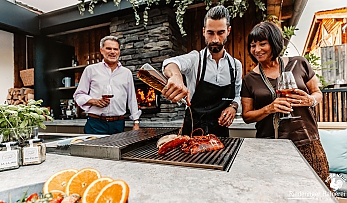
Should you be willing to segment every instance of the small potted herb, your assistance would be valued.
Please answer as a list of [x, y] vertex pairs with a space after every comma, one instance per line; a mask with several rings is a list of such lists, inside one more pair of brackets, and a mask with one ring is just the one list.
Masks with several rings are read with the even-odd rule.
[[42, 100], [29, 100], [27, 105], [22, 104], [16, 105], [0, 104], [0, 143], [4, 142], [17, 141], [22, 144], [26, 140], [32, 138], [33, 134], [33, 129], [38, 128], [46, 129], [46, 126], [42, 123], [46, 120], [54, 121], [50, 114], [49, 110], [45, 107], [41, 107]]

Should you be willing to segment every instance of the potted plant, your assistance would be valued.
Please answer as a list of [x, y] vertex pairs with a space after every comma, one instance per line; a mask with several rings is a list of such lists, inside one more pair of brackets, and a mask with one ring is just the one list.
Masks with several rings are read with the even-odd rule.
[[29, 100], [26, 105], [22, 104], [16, 105], [0, 104], [0, 143], [4, 142], [15, 141], [19, 142], [20, 144], [26, 142], [24, 141], [28, 139], [33, 138], [33, 130], [39, 127], [46, 130], [46, 126], [42, 123], [46, 120], [53, 121], [49, 111], [46, 107], [41, 107], [42, 100]]

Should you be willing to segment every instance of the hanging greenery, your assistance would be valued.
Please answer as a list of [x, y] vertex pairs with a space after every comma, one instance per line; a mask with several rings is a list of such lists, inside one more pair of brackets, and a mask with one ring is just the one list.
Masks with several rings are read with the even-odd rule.
[[[257, 11], [260, 10], [263, 12], [266, 10], [265, 4], [261, 0], [222, 0], [216, 2], [216, 4], [225, 5], [228, 9], [232, 18], [234, 18], [238, 16], [241, 17], [243, 16], [248, 8], [250, 1], [254, 2], [256, 6]], [[176, 10], [176, 21], [179, 27], [182, 36], [186, 35], [183, 25], [183, 21], [184, 15], [188, 6], [194, 3], [198, 3], [203, 2], [206, 6], [206, 11], [214, 4], [215, 0], [175, 0], [173, 6]], [[133, 7], [136, 22], [136, 26], [140, 24], [140, 17], [137, 12], [140, 5], [146, 5], [143, 13], [143, 24], [146, 28], [148, 21], [148, 11], [153, 4], [158, 5], [161, 1], [165, 1], [166, 4], [170, 4], [172, 0], [125, 0], [132, 4], [132, 9]], [[108, 0], [91, 0], [88, 5], [88, 9], [89, 13], [93, 14], [95, 5], [99, 2], [107, 3]], [[83, 15], [86, 10], [86, 5], [85, 0], [78, 0], [81, 2], [77, 4], [80, 14]], [[122, 0], [113, 0], [115, 6], [119, 6], [119, 5]]]

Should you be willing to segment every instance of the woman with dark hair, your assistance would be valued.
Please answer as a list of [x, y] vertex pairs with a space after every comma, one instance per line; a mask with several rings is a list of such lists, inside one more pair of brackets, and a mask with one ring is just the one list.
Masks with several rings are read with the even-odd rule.
[[[283, 47], [283, 37], [280, 28], [275, 24], [268, 22], [262, 22], [254, 27], [248, 36], [248, 51], [252, 59], [258, 65], [243, 78], [241, 94], [243, 120], [247, 123], [256, 122], [256, 138], [273, 138], [288, 139], [292, 140], [295, 145], [319, 176], [329, 188], [329, 172], [327, 159], [319, 138], [317, 123], [314, 114], [313, 108], [322, 98], [322, 94], [318, 86], [318, 80], [312, 68], [306, 59], [300, 56], [292, 57], [280, 57]], [[297, 87], [293, 92], [285, 95], [285, 97], [279, 97], [276, 93], [279, 75], [286, 71], [290, 71], [293, 73]], [[293, 114], [300, 118], [284, 119], [279, 119], [280, 113], [285, 114]]]

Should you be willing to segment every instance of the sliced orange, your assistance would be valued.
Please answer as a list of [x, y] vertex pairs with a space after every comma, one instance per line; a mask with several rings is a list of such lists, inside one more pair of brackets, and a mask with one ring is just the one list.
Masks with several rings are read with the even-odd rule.
[[96, 198], [99, 193], [105, 186], [113, 181], [113, 179], [106, 177], [102, 178], [100, 178], [92, 182], [87, 188], [84, 193], [82, 197], [82, 203], [94, 203], [94, 202]]
[[100, 174], [96, 169], [88, 168], [86, 168], [79, 171], [74, 175], [71, 178], [67, 184], [65, 191], [66, 195], [78, 194], [78, 195], [82, 196], [87, 187], [94, 181], [102, 176]]
[[129, 187], [127, 183], [125, 181], [121, 180], [115, 180], [104, 187], [100, 192], [96, 198], [94, 202], [97, 203], [104, 203], [108, 202], [119, 203], [126, 203], [129, 195]]
[[48, 193], [53, 190], [65, 191], [67, 184], [72, 176], [76, 174], [79, 171], [75, 169], [65, 169], [54, 174], [44, 183], [43, 188], [43, 194]]

